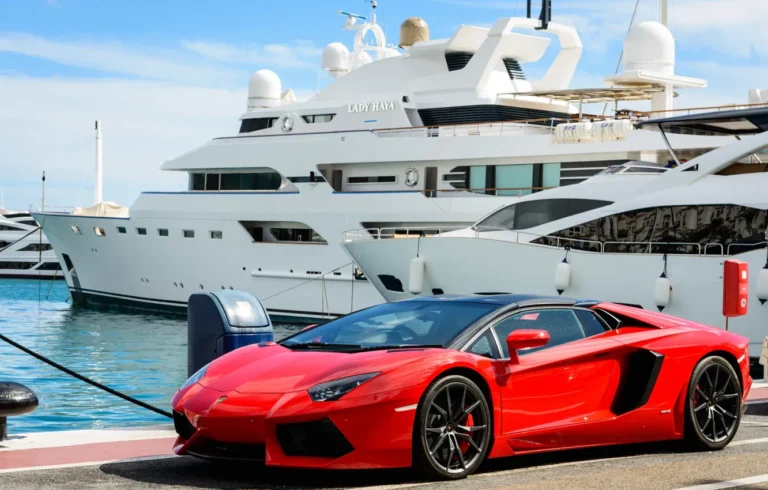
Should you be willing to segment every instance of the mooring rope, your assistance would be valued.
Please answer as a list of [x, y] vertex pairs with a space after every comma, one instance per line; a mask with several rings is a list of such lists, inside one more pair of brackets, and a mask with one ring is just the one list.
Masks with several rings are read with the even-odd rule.
[[22, 351], [51, 366], [67, 374], [117, 397], [151, 411], [169, 418], [174, 418], [171, 413], [153, 406], [147, 403], [108, 387], [87, 377], [73, 371], [29, 349], [5, 336], [0, 333], [0, 339]]

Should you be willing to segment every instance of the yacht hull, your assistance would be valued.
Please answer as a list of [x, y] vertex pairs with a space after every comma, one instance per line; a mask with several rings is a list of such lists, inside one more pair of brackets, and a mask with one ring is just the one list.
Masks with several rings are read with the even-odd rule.
[[[660, 254], [630, 254], [586, 252], [539, 245], [483, 238], [458, 237], [421, 238], [419, 245], [409, 240], [367, 240], [344, 243], [348, 252], [388, 302], [433, 294], [432, 289], [440, 289], [446, 294], [502, 293], [553, 295], [558, 293], [555, 283], [556, 268], [566, 257], [570, 268], [570, 282], [561, 295], [574, 298], [600, 298], [612, 302], [639, 306], [650, 311], [658, 311], [654, 294], [657, 280], [665, 269], [664, 256]], [[728, 329], [750, 339], [750, 355], [755, 358], [760, 355], [768, 321], [768, 304], [762, 306], [756, 295], [758, 273], [765, 265], [766, 251], [762, 249], [727, 257], [720, 255], [668, 255], [666, 270], [672, 288], [670, 303], [663, 309], [664, 313], [725, 329], [726, 319], [722, 315], [723, 288], [722, 281], [724, 258], [732, 258], [748, 262], [751, 277], [748, 315], [729, 319]], [[410, 261], [418, 255], [425, 263], [420, 294], [412, 294], [409, 290]], [[386, 275], [400, 280], [403, 291], [387, 289], [385, 282], [392, 288], [396, 281], [387, 280]]]

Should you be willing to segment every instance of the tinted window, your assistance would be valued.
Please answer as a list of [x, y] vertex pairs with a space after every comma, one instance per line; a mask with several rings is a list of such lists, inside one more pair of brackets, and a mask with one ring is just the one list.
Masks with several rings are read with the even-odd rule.
[[527, 229], [611, 204], [612, 203], [608, 201], [581, 199], [544, 199], [533, 201], [521, 202], [500, 210], [481, 221], [476, 226], [481, 229], [485, 227], [493, 229], [506, 229], [510, 230]]
[[516, 314], [501, 321], [493, 327], [502, 345], [503, 357], [508, 358], [509, 354], [506, 344], [506, 339], [512, 331], [523, 329], [546, 330], [550, 336], [550, 340], [546, 346], [538, 348], [525, 350], [518, 353], [522, 355], [585, 338], [585, 334], [572, 309], [553, 309], [551, 310], [530, 310]]
[[219, 190], [219, 180], [220, 174], [206, 174], [205, 190]]
[[205, 190], [205, 174], [200, 173], [192, 174], [192, 182], [191, 189], [198, 191]]
[[489, 358], [498, 358], [498, 350], [490, 330], [487, 330], [482, 336], [478, 338], [468, 350], [470, 352], [474, 354]]
[[601, 334], [606, 332], [607, 328], [592, 312], [584, 310], [576, 309], [574, 311], [580, 322], [586, 336], [588, 337]]
[[295, 343], [320, 342], [332, 344], [350, 344], [366, 346], [397, 345], [445, 345], [480, 318], [498, 308], [499, 305], [475, 303], [440, 301], [408, 301], [380, 305], [354, 313], [301, 333], [284, 341], [288, 345]]

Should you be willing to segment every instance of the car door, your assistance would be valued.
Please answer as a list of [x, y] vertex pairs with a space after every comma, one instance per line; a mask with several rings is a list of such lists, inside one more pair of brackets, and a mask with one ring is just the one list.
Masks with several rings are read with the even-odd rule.
[[[583, 445], [583, 435], [569, 429], [582, 424], [604, 420], [611, 415], [605, 407], [609, 407], [612, 390], [610, 386], [615, 378], [614, 371], [618, 369], [619, 343], [611, 339], [610, 329], [588, 310], [568, 307], [529, 309], [517, 312], [497, 322], [491, 327], [499, 342], [505, 366], [497, 378], [502, 398], [502, 431], [511, 447], [516, 450]], [[550, 337], [548, 344], [539, 348], [518, 351], [518, 362], [510, 362], [505, 338], [512, 332], [519, 329], [546, 330]], [[594, 442], [602, 442], [598, 433]]]

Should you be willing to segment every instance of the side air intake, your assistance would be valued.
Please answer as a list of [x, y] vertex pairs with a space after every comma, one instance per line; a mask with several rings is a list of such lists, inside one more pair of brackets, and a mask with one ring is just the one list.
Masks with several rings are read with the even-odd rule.
[[510, 78], [510, 79], [515, 80], [526, 80], [525, 75], [518, 61], [514, 59], [510, 58], [504, 58], [503, 61]]
[[445, 54], [446, 63], [449, 71], [455, 71], [463, 69], [469, 62], [473, 58], [473, 53], [469, 52], [452, 52]]

